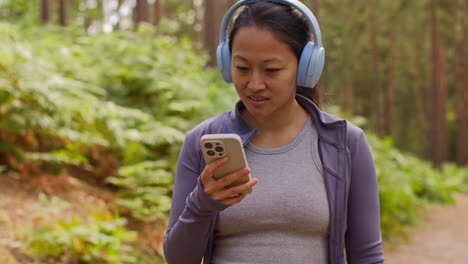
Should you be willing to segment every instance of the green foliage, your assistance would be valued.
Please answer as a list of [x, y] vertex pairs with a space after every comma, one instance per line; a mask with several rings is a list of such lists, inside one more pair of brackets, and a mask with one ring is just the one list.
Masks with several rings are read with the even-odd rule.
[[176, 158], [186, 131], [203, 119], [231, 108], [236, 97], [234, 89], [225, 84], [217, 71], [204, 68], [207, 56], [195, 53], [189, 39], [178, 40], [162, 36], [156, 38], [152, 29], [143, 27], [137, 32], [122, 31], [106, 35], [85, 35], [78, 29], [72, 27], [64, 28], [49, 26], [39, 28], [5, 24], [0, 24], [0, 126], [7, 136], [0, 135], [0, 149], [14, 154], [23, 161], [54, 164], [61, 168], [71, 165], [91, 167], [90, 150], [95, 145], [105, 146], [116, 158], [121, 166], [118, 177], [108, 181], [121, 187], [116, 202], [123, 212], [141, 220], [148, 221], [165, 216], [169, 209], [172, 179]]
[[[150, 221], [167, 216], [170, 206], [175, 161], [186, 131], [207, 117], [231, 109], [236, 98], [234, 89], [223, 82], [218, 71], [204, 68], [206, 55], [194, 53], [192, 42], [183, 38], [179, 40], [165, 36], [156, 37], [153, 29], [143, 26], [136, 32], [123, 31], [105, 35], [83, 35], [81, 28], [61, 28], [52, 26], [26, 27], [0, 23], [0, 152], [10, 152], [22, 160], [67, 165], [93, 166], [88, 151], [95, 145], [105, 146], [115, 156], [121, 166], [117, 177], [108, 178], [108, 182], [120, 187], [115, 202], [122, 213], [142, 221]], [[468, 191], [468, 169], [461, 169], [453, 165], [446, 165], [442, 171], [434, 170], [428, 163], [396, 150], [390, 139], [381, 140], [367, 134], [373, 150], [379, 179], [383, 234], [386, 240], [404, 234], [404, 226], [418, 222], [419, 210], [429, 202], [451, 202], [453, 191]], [[124, 259], [124, 255], [132, 255], [128, 243], [132, 235], [125, 231], [123, 220], [113, 217], [97, 217], [85, 227], [78, 220], [68, 223], [63, 221], [33, 232], [29, 245], [37, 256], [55, 256], [70, 252], [82, 261], [90, 263], [133, 263], [134, 259]], [[329, 79], [330, 86], [347, 88], [354, 72], [373, 72], [369, 63], [354, 63], [362, 52], [353, 48], [358, 47], [369, 49], [368, 45], [342, 45], [347, 42], [337, 37], [329, 37], [330, 72], [344, 77]], [[378, 42], [381, 57], [388, 57], [389, 42], [379, 37]], [[343, 26], [327, 20], [329, 32], [337, 31]], [[372, 81], [367, 76], [354, 81], [364, 87]], [[359, 125], [366, 125], [367, 119], [347, 116]], [[367, 43], [366, 38], [361, 36], [357, 43]], [[344, 30], [355, 37], [352, 30]], [[363, 106], [358, 112], [367, 111]], [[1, 165], [0, 170], [10, 169]]]
[[21, 21], [30, 23], [39, 18], [39, 1], [21, 0], [0, 0], [0, 19], [3, 19], [11, 21], [21, 20]]
[[116, 204], [122, 207], [124, 212], [128, 212], [137, 219], [148, 222], [163, 218], [169, 211], [171, 203], [171, 193], [173, 181], [173, 175], [168, 172], [169, 163], [162, 161], [153, 162], [147, 161], [136, 164], [122, 167], [119, 173], [120, 177], [109, 178], [109, 182], [125, 188], [119, 192], [119, 199], [116, 200]]
[[[412, 155], [403, 153], [394, 148], [392, 140], [388, 138], [381, 140], [372, 135], [368, 135], [368, 140], [372, 148], [375, 161], [379, 184], [380, 201], [381, 209], [381, 223], [383, 235], [386, 241], [396, 239], [406, 235], [405, 231], [405, 227], [409, 225], [415, 225], [418, 221], [420, 217], [421, 209], [431, 202], [435, 202], [450, 203], [454, 201], [452, 194], [459, 189], [460, 177], [455, 178], [446, 176], [442, 171], [434, 169], [429, 162], [420, 160]], [[457, 168], [452, 165], [446, 168]]]
[[450, 188], [455, 189], [462, 193], [468, 193], [468, 166], [464, 167], [459, 167], [454, 164], [445, 164], [442, 169], [443, 176], [446, 180], [446, 183]]
[[124, 263], [140, 263], [135, 256], [134, 251], [130, 243], [136, 240], [136, 232], [125, 230], [125, 219], [119, 217], [108, 213], [95, 214], [88, 224], [83, 225], [77, 216], [70, 222], [59, 220], [52, 225], [45, 226], [38, 229], [29, 230], [25, 236], [28, 246], [31, 250], [33, 255], [40, 258], [53, 257], [57, 257], [67, 253], [72, 255], [70, 257], [74, 262], [85, 263], [97, 263], [108, 264], [113, 263], [117, 264]]

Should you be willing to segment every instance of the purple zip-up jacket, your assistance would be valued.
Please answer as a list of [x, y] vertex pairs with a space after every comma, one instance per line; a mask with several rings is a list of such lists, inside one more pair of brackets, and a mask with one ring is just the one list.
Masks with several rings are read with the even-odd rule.
[[[380, 226], [379, 194], [373, 158], [363, 131], [349, 122], [323, 112], [311, 101], [297, 94], [296, 99], [311, 115], [316, 125], [319, 139], [319, 151], [324, 170], [324, 177], [330, 212], [329, 237], [329, 264], [345, 264], [345, 249], [347, 264], [367, 264], [384, 263]], [[164, 254], [168, 264], [191, 264], [210, 263], [213, 251], [214, 229], [218, 213], [228, 207], [212, 198], [205, 193], [199, 179], [205, 165], [199, 141], [204, 134], [219, 133], [234, 133], [240, 136], [245, 146], [253, 137], [257, 131], [251, 129], [241, 117], [240, 110], [245, 106], [239, 101], [234, 110], [204, 121], [188, 133], [181, 151], [178, 162], [169, 224], [164, 241]]]

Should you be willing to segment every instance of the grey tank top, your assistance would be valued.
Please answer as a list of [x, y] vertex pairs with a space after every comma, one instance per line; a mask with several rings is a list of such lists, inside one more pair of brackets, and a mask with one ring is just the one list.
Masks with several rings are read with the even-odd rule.
[[329, 207], [323, 177], [323, 170], [318, 151], [318, 136], [313, 122], [310, 117], [304, 127], [291, 144], [278, 148], [270, 149], [260, 148], [248, 143], [245, 150], [252, 176], [258, 178], [259, 182], [254, 188], [253, 192], [240, 203], [232, 206], [221, 212], [215, 227], [214, 253], [212, 264], [230, 264], [251, 263], [328, 264]]

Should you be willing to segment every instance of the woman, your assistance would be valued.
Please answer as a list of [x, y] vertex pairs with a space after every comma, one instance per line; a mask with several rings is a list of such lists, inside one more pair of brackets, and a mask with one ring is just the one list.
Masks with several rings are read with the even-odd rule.
[[[222, 39], [225, 28], [221, 27], [222, 45], [228, 45], [228, 65], [223, 65], [221, 69], [226, 80], [232, 80], [240, 99], [234, 110], [205, 121], [188, 133], [179, 157], [169, 225], [164, 243], [165, 255], [168, 263], [216, 263], [345, 263], [345, 257], [348, 264], [383, 263], [380, 228], [378, 191], [374, 165], [370, 150], [362, 130], [345, 120], [326, 114], [319, 109], [320, 97], [315, 85], [321, 73], [321, 58], [316, 53], [322, 49], [316, 45], [320, 38], [315, 19], [308, 9], [297, 1], [241, 1], [242, 8], [229, 35], [229, 42]], [[212, 178], [213, 172], [225, 163], [225, 158], [208, 165], [204, 163], [199, 142], [201, 136], [214, 133], [236, 133], [242, 138], [250, 168], [235, 172], [218, 181]], [[303, 56], [312, 57], [313, 73], [303, 73]], [[249, 173], [254, 177], [249, 182], [235, 187], [225, 187]], [[255, 186], [253, 193], [246, 195], [241, 193]], [[311, 32], [314, 36], [315, 44], [310, 44]], [[308, 46], [312, 46], [312, 52], [305, 52]], [[221, 49], [217, 56], [226, 56]], [[220, 58], [220, 64], [225, 64], [225, 58]]]

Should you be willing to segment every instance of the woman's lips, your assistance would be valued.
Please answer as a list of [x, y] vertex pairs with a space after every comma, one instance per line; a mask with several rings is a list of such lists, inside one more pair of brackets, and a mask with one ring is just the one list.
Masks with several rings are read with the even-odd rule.
[[268, 101], [269, 99], [270, 98], [259, 96], [248, 96], [247, 98], [249, 99], [250, 103], [256, 106], [258, 106], [262, 105]]

